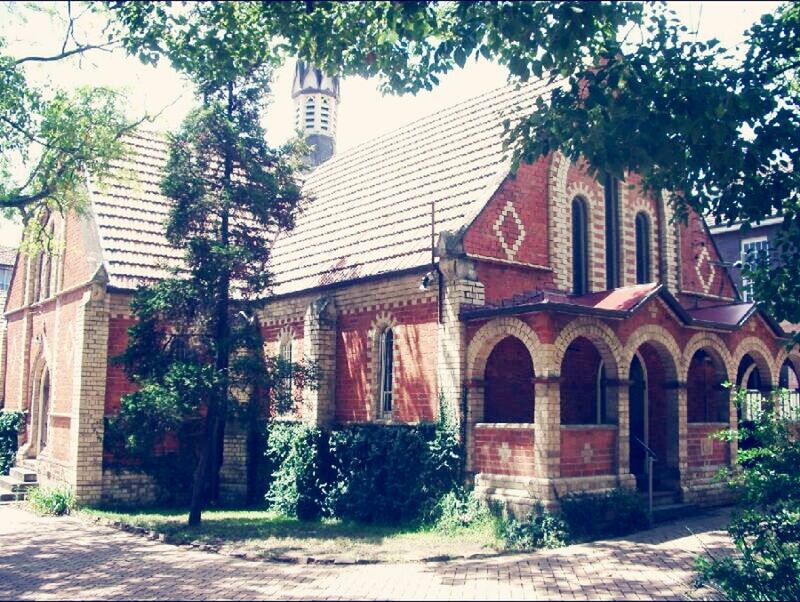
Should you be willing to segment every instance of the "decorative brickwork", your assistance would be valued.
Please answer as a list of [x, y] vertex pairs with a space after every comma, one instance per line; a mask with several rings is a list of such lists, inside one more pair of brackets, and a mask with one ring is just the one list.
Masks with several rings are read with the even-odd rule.
[[[778, 384], [777, 377], [779, 373], [781, 364], [776, 363], [777, 359], [762, 339], [750, 336], [743, 339], [737, 346], [732, 355], [732, 366], [739, 366], [745, 355], [749, 355], [754, 361], [754, 365], [758, 368], [762, 381], [762, 386], [766, 389], [770, 389]], [[736, 386], [745, 386], [747, 382], [746, 375], [738, 385]], [[731, 373], [731, 378], [735, 377], [736, 371]]]
[[332, 298], [322, 297], [309, 304], [304, 321], [303, 355], [307, 361], [316, 364], [320, 372], [320, 377], [317, 387], [303, 392], [308, 420], [319, 426], [329, 425], [333, 421], [335, 413], [336, 359], [336, 344], [337, 316], [336, 307]]

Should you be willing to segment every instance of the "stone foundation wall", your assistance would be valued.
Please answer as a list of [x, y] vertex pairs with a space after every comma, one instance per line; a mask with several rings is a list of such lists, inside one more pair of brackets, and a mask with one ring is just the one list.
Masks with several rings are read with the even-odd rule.
[[102, 476], [102, 488], [101, 503], [112, 505], [146, 505], [155, 503], [160, 499], [161, 495], [160, 487], [152, 476], [142, 472], [114, 469], [104, 469]]

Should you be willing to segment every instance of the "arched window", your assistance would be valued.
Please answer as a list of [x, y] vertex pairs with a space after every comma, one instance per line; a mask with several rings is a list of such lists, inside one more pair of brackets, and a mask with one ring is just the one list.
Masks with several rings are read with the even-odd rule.
[[293, 388], [293, 379], [291, 366], [292, 364], [293, 339], [289, 336], [284, 339], [280, 344], [279, 355], [286, 371], [281, 386], [283, 395], [290, 395]]
[[37, 276], [36, 301], [45, 300], [55, 293], [55, 289], [53, 263], [53, 256], [56, 250], [55, 227], [52, 217], [45, 227], [43, 243], [45, 247], [39, 254], [37, 270], [38, 270]]
[[619, 258], [620, 254], [619, 231], [619, 180], [606, 173], [604, 186], [605, 198], [606, 276], [608, 290], [620, 287], [620, 263]]
[[315, 125], [315, 114], [316, 110], [315, 100], [313, 97], [309, 97], [306, 102], [305, 109], [305, 129], [314, 129]]
[[321, 104], [320, 119], [320, 126], [323, 131], [329, 130], [330, 112], [329, 102], [327, 99], [323, 99]]
[[648, 217], [644, 212], [639, 212], [635, 218], [635, 234], [636, 256], [636, 284], [644, 284], [651, 281], [650, 231], [650, 225]]
[[572, 200], [572, 243], [573, 293], [577, 295], [588, 293], [588, 239], [587, 216], [586, 206], [583, 200], [578, 197]]
[[382, 333], [380, 339], [380, 381], [379, 392], [380, 414], [385, 415], [390, 414], [392, 410], [393, 395], [393, 332], [391, 328], [387, 328]]
[[40, 417], [41, 422], [39, 442], [40, 441], [39, 449], [43, 450], [47, 447], [48, 441], [49, 422], [50, 412], [50, 383], [49, 370], [45, 369], [41, 379], [40, 402]]

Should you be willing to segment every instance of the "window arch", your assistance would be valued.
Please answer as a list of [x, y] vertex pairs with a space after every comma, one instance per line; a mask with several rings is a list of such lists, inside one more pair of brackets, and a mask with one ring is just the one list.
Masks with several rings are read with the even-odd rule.
[[588, 293], [588, 237], [587, 214], [586, 203], [579, 197], [575, 197], [572, 202], [572, 241], [573, 293], [577, 295]]
[[315, 126], [315, 121], [316, 105], [314, 97], [310, 97], [306, 100], [305, 109], [305, 129], [313, 129]]
[[636, 259], [636, 284], [643, 284], [651, 282], [651, 245], [650, 247], [651, 235], [650, 220], [644, 212], [638, 212], [635, 218], [635, 237]]
[[323, 131], [329, 130], [330, 116], [330, 110], [329, 103], [328, 99], [323, 99], [321, 103], [320, 118], [320, 126]]
[[380, 340], [379, 403], [379, 411], [382, 416], [390, 415], [393, 407], [393, 365], [394, 337], [392, 328], [387, 328], [381, 333]]
[[283, 378], [280, 386], [284, 395], [290, 395], [293, 389], [293, 378], [291, 366], [293, 359], [293, 339], [290, 334], [282, 340], [279, 347], [279, 356], [283, 363], [286, 373]]

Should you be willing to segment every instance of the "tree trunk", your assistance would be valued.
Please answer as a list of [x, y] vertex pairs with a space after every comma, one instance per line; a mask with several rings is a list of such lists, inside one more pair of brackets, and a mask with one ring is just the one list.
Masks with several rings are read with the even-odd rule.
[[202, 444], [202, 448], [198, 458], [198, 462], [194, 472], [191, 503], [188, 524], [190, 526], [198, 526], [201, 522], [201, 516], [204, 504], [206, 491], [207, 477], [209, 462], [213, 440], [212, 434], [216, 427], [216, 420], [211, 416], [206, 416], [206, 435], [203, 439]]

